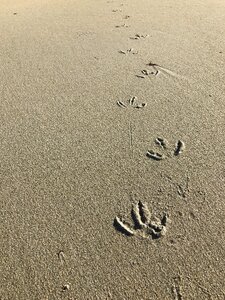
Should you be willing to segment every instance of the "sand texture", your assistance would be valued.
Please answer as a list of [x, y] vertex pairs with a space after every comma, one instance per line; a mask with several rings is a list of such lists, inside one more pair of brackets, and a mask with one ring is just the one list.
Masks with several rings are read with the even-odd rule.
[[225, 300], [225, 295], [225, 57], [225, 0], [219, 0], [35, 0], [0, 0], [0, 300], [109, 300]]

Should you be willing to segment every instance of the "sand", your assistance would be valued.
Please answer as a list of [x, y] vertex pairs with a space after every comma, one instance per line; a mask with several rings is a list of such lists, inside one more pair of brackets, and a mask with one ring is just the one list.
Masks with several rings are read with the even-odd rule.
[[[125, 0], [121, 1], [93, 0], [1, 0], [0, 5], [0, 164], [0, 213], [0, 278], [0, 300], [107, 299], [167, 300], [225, 299], [225, 184], [224, 94], [225, 28], [225, 2], [221, 0], [190, 0], [186, 1], [164, 0]], [[169, 217], [164, 234], [154, 238], [152, 231], [153, 222], [163, 225], [163, 214]], [[114, 223], [115, 217], [133, 233], [124, 232]], [[184, 142], [185, 148], [181, 153], [175, 150], [178, 140]], [[163, 159], [155, 159], [146, 155], [148, 151], [161, 155]], [[137, 203], [145, 205], [148, 218], [138, 209]], [[165, 145], [155, 144], [156, 137], [166, 140]], [[130, 97], [137, 97], [133, 103], [129, 103]], [[136, 209], [136, 215], [132, 214], [132, 207]]]

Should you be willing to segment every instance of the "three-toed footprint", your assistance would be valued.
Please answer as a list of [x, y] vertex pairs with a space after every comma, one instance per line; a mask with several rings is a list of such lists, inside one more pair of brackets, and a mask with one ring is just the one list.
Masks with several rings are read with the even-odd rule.
[[134, 55], [139, 53], [137, 52], [139, 51], [134, 51], [134, 49], [132, 48], [127, 49], [126, 51], [122, 50], [119, 50], [119, 53], [124, 54], [126, 55], [130, 53]]
[[131, 97], [127, 102], [127, 103], [124, 102], [119, 100], [118, 102], [117, 100], [117, 105], [122, 108], [128, 108], [130, 106], [134, 108], [139, 109], [143, 108], [147, 106], [147, 103], [137, 103], [137, 97], [133, 96], [135, 97]]
[[185, 78], [185, 77], [178, 74], [167, 68], [155, 63], [151, 62], [150, 61], [147, 65], [147, 69], [143, 69], [141, 72], [142, 74], [135, 75], [137, 76], [135, 77], [141, 78], [145, 78], [151, 76], [157, 76], [161, 74], [167, 75], [171, 76], [175, 78]]
[[131, 26], [129, 25], [128, 25], [125, 23], [123, 24], [114, 26], [117, 28], [127, 28]]
[[146, 35], [140, 34], [142, 35], [138, 34], [134, 34], [136, 35], [132, 37], [130, 37], [130, 39], [137, 40], [149, 37], [149, 36], [147, 33]]
[[182, 140], [178, 140], [175, 145], [175, 147], [171, 153], [171, 150], [169, 149], [169, 145], [167, 140], [159, 137], [155, 139], [155, 143], [164, 151], [164, 153], [160, 153], [156, 151], [150, 150], [147, 151], [146, 154], [147, 157], [156, 160], [162, 160], [166, 158], [167, 157], [171, 157], [171, 154], [176, 156], [180, 155], [185, 149], [185, 144]]
[[157, 217], [152, 215], [146, 204], [140, 201], [134, 205], [133, 205], [131, 213], [134, 225], [133, 226], [128, 223], [121, 218], [115, 217], [114, 221], [114, 225], [117, 230], [123, 233], [128, 236], [139, 236], [139, 237], [156, 239], [165, 235], [167, 231], [167, 227], [169, 220], [168, 216], [165, 212], [161, 220]]

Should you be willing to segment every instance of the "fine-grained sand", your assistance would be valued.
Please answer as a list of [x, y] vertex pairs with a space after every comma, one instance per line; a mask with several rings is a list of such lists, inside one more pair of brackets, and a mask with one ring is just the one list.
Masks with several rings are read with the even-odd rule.
[[[225, 0], [122, 0], [0, 0], [0, 300], [110, 299], [121, 300], [225, 300], [225, 125], [224, 76], [225, 50]], [[156, 237], [153, 229], [161, 232]]]

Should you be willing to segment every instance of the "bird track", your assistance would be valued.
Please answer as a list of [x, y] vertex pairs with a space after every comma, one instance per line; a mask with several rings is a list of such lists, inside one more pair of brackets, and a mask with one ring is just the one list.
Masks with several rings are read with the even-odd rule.
[[[164, 159], [167, 157], [171, 157], [171, 153], [166, 153], [168, 154], [162, 153], [160, 153], [156, 151], [150, 150], [149, 149], [146, 153], [146, 156], [151, 159], [159, 161]], [[182, 140], [178, 140], [175, 145], [175, 147], [173, 151], [173, 155], [175, 156], [179, 156], [185, 149], [185, 144]], [[166, 139], [159, 137], [155, 139], [155, 143], [164, 151], [168, 149], [168, 142]]]
[[127, 103], [124, 102], [119, 100], [118, 102], [117, 100], [117, 105], [121, 108], [126, 108], [131, 107], [137, 109], [145, 108], [147, 105], [147, 103], [137, 103], [137, 97], [135, 96], [133, 97], [131, 97], [127, 102]]
[[157, 216], [153, 216], [147, 205], [140, 201], [133, 205], [131, 212], [133, 222], [133, 226], [128, 223], [121, 218], [116, 216], [114, 220], [114, 225], [117, 230], [124, 234], [128, 236], [136, 236], [145, 238], [158, 239], [166, 235], [168, 222], [170, 221], [166, 212], [160, 220]]

